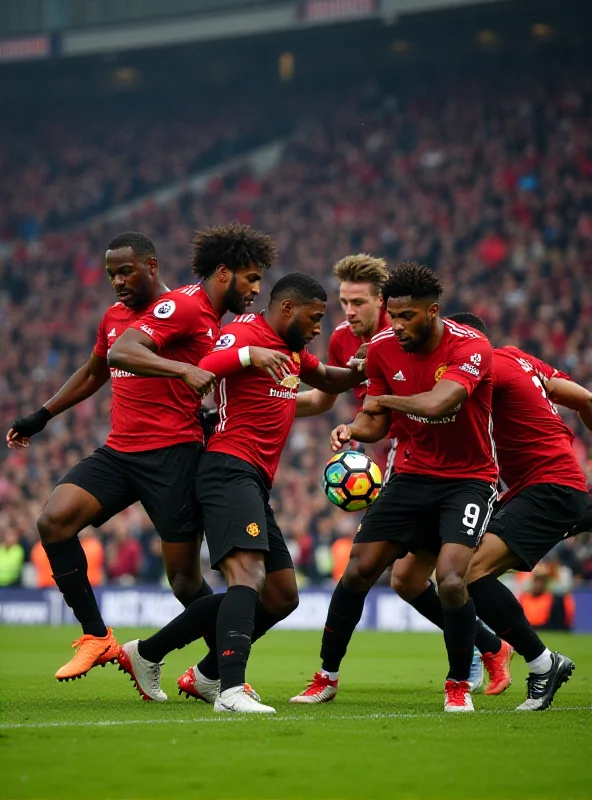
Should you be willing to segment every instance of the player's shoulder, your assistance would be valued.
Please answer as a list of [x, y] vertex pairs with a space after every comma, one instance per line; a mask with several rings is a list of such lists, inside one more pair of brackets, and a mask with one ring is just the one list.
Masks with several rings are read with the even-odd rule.
[[374, 335], [370, 341], [370, 346], [374, 348], [375, 350], [396, 339], [395, 334], [391, 326], [390, 326], [378, 332]]
[[139, 313], [138, 311], [128, 308], [123, 302], [117, 301], [107, 308], [104, 313], [103, 318], [104, 321], [131, 321], [138, 317]]
[[260, 330], [263, 319], [262, 315], [251, 313], [238, 315], [232, 320], [221, 328], [219, 337], [214, 349], [226, 349], [238, 343], [248, 343], [255, 335], [259, 341], [260, 335]]
[[236, 316], [229, 324], [246, 325], [257, 325], [263, 322], [263, 318], [262, 314], [248, 313], [244, 313]]
[[469, 326], [460, 324], [443, 317], [442, 321], [450, 337], [451, 341], [456, 343], [469, 340], [483, 341], [489, 344], [489, 340], [480, 332]]
[[352, 335], [351, 327], [347, 321], [343, 321], [336, 326], [331, 335], [331, 340], [342, 340]]

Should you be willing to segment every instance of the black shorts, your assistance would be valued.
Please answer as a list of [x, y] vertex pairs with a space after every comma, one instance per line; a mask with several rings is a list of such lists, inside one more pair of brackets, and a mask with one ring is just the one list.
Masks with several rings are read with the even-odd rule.
[[153, 450], [136, 452], [121, 452], [107, 446], [100, 447], [91, 455], [83, 459], [62, 478], [58, 485], [73, 484], [85, 490], [95, 497], [102, 506], [102, 510], [92, 523], [97, 528], [115, 515], [138, 501], [142, 504], [161, 539], [166, 542], [177, 543], [195, 540], [202, 532], [201, 519], [194, 492], [195, 476], [200, 458], [203, 453], [203, 446], [195, 441]]
[[565, 538], [574, 535], [574, 526], [577, 528], [589, 506], [589, 497], [587, 493], [570, 487], [550, 483], [529, 486], [521, 491], [506, 503], [502, 503], [493, 515], [487, 530], [500, 538], [508, 548], [513, 553], [522, 561], [517, 568], [529, 571], [556, 545]]
[[588, 496], [587, 505], [583, 515], [577, 524], [569, 532], [567, 538], [579, 535], [579, 534], [592, 532], [592, 497]]
[[395, 474], [382, 489], [380, 495], [364, 516], [354, 543], [385, 541], [402, 544], [410, 553], [423, 548], [437, 553], [442, 543], [454, 543], [476, 548], [486, 528], [497, 494], [496, 487], [486, 481], [461, 479], [449, 480], [416, 475]]
[[202, 513], [205, 535], [209, 550], [212, 567], [217, 569], [220, 562], [234, 549], [265, 551], [265, 567], [267, 573], [285, 569], [293, 569], [293, 562], [269, 503], [269, 491], [259, 471], [243, 459], [223, 453], [206, 452], [200, 462], [196, 479], [196, 494]]

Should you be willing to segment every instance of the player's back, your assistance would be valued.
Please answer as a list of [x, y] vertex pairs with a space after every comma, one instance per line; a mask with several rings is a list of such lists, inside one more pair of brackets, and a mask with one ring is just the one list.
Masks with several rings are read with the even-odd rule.
[[585, 477], [578, 464], [572, 448], [573, 433], [563, 421], [547, 395], [545, 388], [546, 380], [556, 376], [569, 378], [543, 362], [512, 346], [494, 349], [493, 364], [494, 389], [493, 400], [493, 431], [501, 477], [508, 487], [507, 500], [528, 485], [548, 483], [571, 486], [586, 491]]

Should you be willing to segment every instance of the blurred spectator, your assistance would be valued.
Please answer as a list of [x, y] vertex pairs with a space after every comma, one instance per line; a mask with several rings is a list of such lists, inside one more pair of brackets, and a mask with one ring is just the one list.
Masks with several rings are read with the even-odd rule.
[[25, 558], [25, 553], [24, 549], [20, 543], [17, 535], [13, 532], [5, 530], [0, 541], [0, 587], [6, 587], [18, 585], [20, 581], [21, 572]]
[[[432, 80], [409, 79], [368, 96], [364, 86], [354, 86], [319, 105], [312, 94], [279, 160], [263, 175], [244, 167], [211, 181], [203, 193], [186, 192], [159, 205], [151, 198], [115, 225], [97, 218], [76, 229], [70, 223], [199, 169], [217, 146], [249, 135], [256, 142], [268, 137], [266, 104], [257, 104], [255, 118], [235, 113], [210, 113], [196, 140], [192, 114], [180, 112], [170, 120], [153, 120], [140, 136], [128, 119], [104, 136], [86, 124], [66, 133], [57, 119], [40, 125], [35, 145], [0, 137], [0, 173], [17, 196], [3, 234], [13, 240], [11, 258], [0, 256], [0, 424], [6, 432], [15, 418], [38, 409], [90, 355], [101, 316], [113, 297], [102, 264], [106, 242], [124, 228], [140, 229], [156, 241], [166, 284], [174, 286], [192, 281], [188, 266], [193, 229], [238, 218], [276, 235], [280, 251], [278, 267], [268, 276], [258, 306], [263, 307], [270, 284], [290, 270], [313, 272], [326, 284], [331, 295], [321, 337], [311, 348], [323, 359], [331, 331], [342, 319], [330, 270], [335, 260], [350, 252], [368, 251], [386, 257], [391, 265], [411, 257], [436, 269], [445, 284], [444, 313], [467, 309], [485, 318], [495, 344], [514, 343], [571, 374], [580, 383], [592, 387], [592, 227], [592, 78], [587, 70], [550, 62], [491, 75], [477, 68], [457, 77], [444, 69]], [[353, 537], [361, 515], [345, 513], [329, 505], [321, 489], [321, 471], [330, 454], [327, 435], [336, 423], [353, 417], [353, 405], [343, 396], [326, 416], [297, 421], [286, 448], [271, 498], [302, 581], [332, 581], [334, 541]], [[109, 424], [110, 393], [108, 388], [51, 422], [26, 451], [1, 451], [0, 513], [28, 553], [37, 540], [35, 519], [54, 486], [72, 464], [104, 442]], [[114, 520], [97, 532], [106, 549], [109, 580], [161, 580], [157, 540], [140, 508], [122, 516], [127, 540]], [[592, 582], [592, 536], [566, 542], [557, 552], [579, 583]], [[560, 412], [576, 434], [574, 449], [587, 473], [592, 475], [592, 437], [571, 411]], [[0, 217], [9, 197], [0, 193]], [[382, 446], [373, 455], [383, 464]]]
[[575, 612], [575, 603], [572, 594], [555, 594], [550, 587], [552, 576], [551, 569], [545, 564], [538, 564], [531, 573], [530, 590], [519, 595], [519, 599], [528, 620], [534, 628], [563, 631], [572, 630]]

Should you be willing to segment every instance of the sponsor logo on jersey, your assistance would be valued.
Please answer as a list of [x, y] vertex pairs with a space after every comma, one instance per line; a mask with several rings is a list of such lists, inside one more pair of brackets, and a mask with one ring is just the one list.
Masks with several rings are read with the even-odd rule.
[[209, 330], [208, 328], [207, 336], [212, 339], [213, 339], [213, 335], [211, 327]]
[[140, 328], [141, 331], [145, 332], [148, 336], [153, 336], [154, 332], [152, 328], [145, 324], [142, 324]]
[[110, 374], [112, 379], [119, 378], [130, 378], [139, 377], [134, 374], [125, 370], [120, 369], [116, 368], [110, 368]]
[[281, 390], [273, 388], [273, 387], [269, 389], [269, 396], [281, 399], [296, 400], [298, 396], [298, 389], [283, 389]]
[[482, 358], [481, 354], [477, 353], [474, 353], [470, 358], [471, 363], [475, 365], [475, 366], [479, 366], [481, 362]]
[[439, 366], [438, 367], [435, 372], [434, 377], [435, 381], [438, 382], [442, 377], [445, 373], [447, 371], [448, 365], [444, 364]]
[[[393, 380], [400, 381], [404, 381], [406, 380], [401, 370], [400, 370], [393, 376]], [[438, 378], [435, 379], [438, 380]]]
[[113, 327], [109, 333], [106, 335], [109, 337], [115, 337], [117, 336], [115, 327]]
[[480, 371], [476, 367], [471, 364], [465, 363], [459, 367], [460, 370], [471, 374], [477, 377], [480, 375]]
[[227, 333], [222, 335], [217, 341], [214, 349], [217, 350], [223, 349], [227, 349], [233, 346], [236, 341], [236, 337], [232, 334]]
[[162, 319], [166, 319], [172, 316], [176, 309], [176, 303], [172, 300], [166, 300], [157, 304], [153, 310], [153, 315], [157, 318]]
[[406, 414], [407, 417], [412, 420], [424, 424], [449, 424], [455, 422], [457, 414], [461, 407], [461, 403], [453, 408], [448, 416], [442, 417], [437, 419], [424, 417], [412, 414]]
[[260, 533], [260, 529], [257, 523], [253, 522], [254, 523], [250, 523], [246, 528], [246, 531], [250, 536], [255, 537], [259, 535]]

